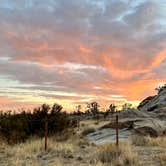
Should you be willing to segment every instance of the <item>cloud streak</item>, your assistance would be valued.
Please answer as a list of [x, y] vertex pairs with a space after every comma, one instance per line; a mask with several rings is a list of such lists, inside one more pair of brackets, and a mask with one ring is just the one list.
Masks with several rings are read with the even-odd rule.
[[[17, 82], [15, 88], [20, 90], [26, 87], [31, 96], [25, 95], [24, 100], [30, 102], [37, 92], [38, 96], [36, 103], [47, 101], [51, 102], [54, 100], [62, 102], [63, 98], [68, 105], [75, 103], [91, 100], [105, 101], [110, 100], [118, 101], [117, 97], [111, 97], [111, 95], [117, 96], [121, 96], [124, 101], [134, 101], [143, 99], [147, 95], [155, 93], [152, 90], [157, 84], [166, 80], [166, 74], [164, 68], [166, 64], [166, 15], [165, 13], [166, 5], [163, 1], [147, 0], [140, 1], [106, 0], [102, 1], [94, 0], [70, 0], [50, 0], [46, 1], [42, 0], [25, 0], [7, 1], [1, 0], [0, 7], [0, 71], [2, 83], [0, 83], [4, 89], [4, 83], [7, 78], [11, 83], [6, 87], [8, 96], [11, 97], [10, 91], [13, 80]], [[1, 87], [2, 95], [6, 92]], [[61, 97], [56, 94], [61, 92]], [[78, 94], [84, 97], [77, 96]]]

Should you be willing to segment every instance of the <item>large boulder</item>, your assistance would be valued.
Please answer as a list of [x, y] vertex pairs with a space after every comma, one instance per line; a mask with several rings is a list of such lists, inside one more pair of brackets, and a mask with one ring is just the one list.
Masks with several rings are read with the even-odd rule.
[[149, 135], [155, 137], [165, 135], [166, 133], [165, 134], [166, 128], [166, 121], [163, 121], [157, 118], [145, 118], [147, 119], [143, 119], [139, 121], [135, 121], [134, 126], [133, 124], [133, 128], [135, 132], [140, 134], [143, 135]]
[[153, 112], [156, 116], [158, 118], [161, 120], [162, 120], [166, 121], [166, 107], [162, 107], [162, 108], [157, 109]]
[[[127, 128], [128, 129], [132, 129], [133, 128], [133, 124], [135, 120], [125, 119], [124, 120], [120, 120], [118, 124], [118, 128], [121, 129]], [[100, 129], [104, 129], [109, 128], [115, 129], [117, 127], [117, 123], [114, 121], [111, 122], [101, 127]]]
[[[141, 117], [135, 118], [120, 118], [119, 121], [118, 128], [121, 129], [130, 129], [136, 133], [142, 135], [148, 135], [154, 137], [166, 135], [166, 121], [164, 120], [160, 120], [159, 118], [155, 118], [148, 116], [150, 117], [146, 117], [142, 118]], [[111, 122], [101, 127], [100, 130], [108, 128], [112, 128], [113, 129], [117, 127], [116, 122], [114, 121]]]
[[[166, 86], [165, 86], [158, 90], [158, 94], [154, 96], [151, 96], [142, 101], [138, 107], [138, 110], [133, 110], [123, 111], [118, 113], [119, 117], [119, 127], [120, 129], [124, 129], [125, 128], [130, 129], [135, 132], [142, 135], [149, 135], [155, 137], [159, 136], [166, 135]], [[113, 117], [112, 121], [108, 124], [102, 127], [101, 129], [110, 128], [116, 128], [116, 126], [115, 117]]]
[[160, 109], [165, 107], [166, 109], [166, 86], [164, 86], [164, 87], [160, 89], [157, 95], [153, 96], [151, 96], [142, 101], [138, 107], [139, 110], [142, 111], [147, 112], [145, 111], [150, 112], [154, 112], [159, 110]]

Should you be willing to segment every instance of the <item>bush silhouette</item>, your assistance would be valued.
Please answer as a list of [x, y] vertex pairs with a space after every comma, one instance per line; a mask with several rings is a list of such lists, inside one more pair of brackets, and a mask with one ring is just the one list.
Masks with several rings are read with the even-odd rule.
[[11, 114], [11, 112], [5, 113], [1, 113], [0, 116], [0, 136], [4, 139], [10, 144], [15, 143], [23, 142], [28, 138], [31, 136], [35, 136], [42, 137], [44, 136], [45, 125], [45, 121], [47, 118], [48, 122], [48, 127], [49, 135], [52, 135], [65, 130], [66, 129], [73, 127], [75, 122], [70, 119], [68, 114], [61, 112], [62, 108], [62, 106], [58, 104], [54, 104], [51, 108], [48, 104], [44, 104], [40, 107], [34, 109], [32, 113], [23, 111], [20, 113]]

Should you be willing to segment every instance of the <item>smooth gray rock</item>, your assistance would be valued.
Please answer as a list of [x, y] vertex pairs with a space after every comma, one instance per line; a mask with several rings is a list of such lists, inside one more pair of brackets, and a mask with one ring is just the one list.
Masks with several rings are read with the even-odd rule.
[[138, 108], [140, 111], [144, 111], [144, 112], [146, 111], [151, 112], [156, 111], [160, 109], [165, 107], [166, 109], [166, 86], [160, 90], [157, 95], [153, 96], [151, 96], [142, 101], [138, 107]]
[[140, 118], [140, 121], [135, 121], [133, 127], [133, 128], [135, 132], [140, 134], [143, 135], [149, 135], [154, 137], [161, 136], [166, 134], [165, 132], [166, 130], [166, 121], [158, 119], [159, 118], [148, 118], [144, 119], [141, 120]]

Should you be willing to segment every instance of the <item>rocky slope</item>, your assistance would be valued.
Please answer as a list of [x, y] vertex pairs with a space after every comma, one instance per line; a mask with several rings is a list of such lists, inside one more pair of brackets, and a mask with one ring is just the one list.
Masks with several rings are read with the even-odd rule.
[[[158, 94], [154, 96], [151, 96], [142, 101], [138, 107], [138, 110], [132, 110], [124, 111], [119, 113], [119, 128], [122, 129], [126, 128], [130, 129], [135, 132], [141, 135], [149, 135], [154, 137], [166, 135], [166, 85], [158, 90]], [[108, 124], [102, 127], [105, 128], [115, 128], [116, 125], [114, 121], [113, 121]]]
[[[154, 96], [149, 97], [142, 101], [138, 107], [138, 109], [129, 110], [125, 111], [122, 111], [118, 113], [119, 117], [119, 124], [120, 134], [120, 138], [125, 139], [123, 138], [128, 139], [128, 138], [132, 132], [132, 134], [146, 135], [154, 137], [162, 136], [166, 136], [166, 86], [162, 87], [164, 88], [159, 89], [158, 94]], [[112, 140], [116, 139], [114, 137], [115, 135], [113, 131], [114, 131], [117, 125], [116, 124], [115, 119], [115, 115], [111, 115], [110, 120], [110, 122], [106, 124], [99, 128], [96, 132], [91, 134], [90, 137], [96, 141], [97, 139], [97, 142], [103, 142], [108, 140]]]
[[165, 113], [166, 113], [166, 109], [163, 108], [166, 108], [166, 86], [164, 86], [164, 87], [160, 89], [157, 95], [153, 96], [151, 96], [142, 101], [138, 107], [139, 110], [142, 111], [154, 112], [157, 111], [158, 113], [158, 110], [161, 114], [161, 110]]

